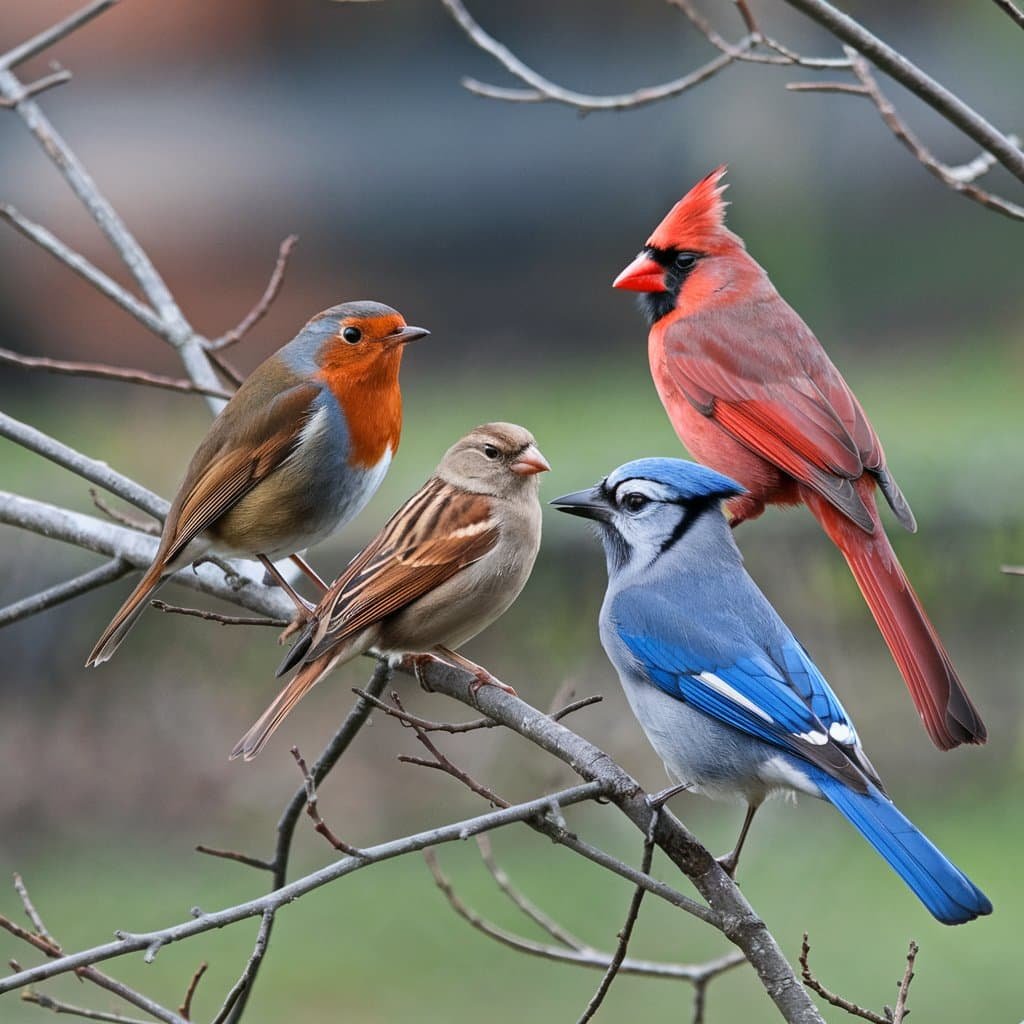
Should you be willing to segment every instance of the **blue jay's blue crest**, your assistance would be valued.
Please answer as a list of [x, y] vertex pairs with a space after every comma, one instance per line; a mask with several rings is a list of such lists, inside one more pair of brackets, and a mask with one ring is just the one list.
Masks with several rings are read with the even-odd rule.
[[886, 794], [879, 777], [864, 752], [852, 721], [812, 660], [746, 572], [720, 502], [743, 491], [735, 482], [713, 471], [681, 460], [656, 458], [626, 463], [592, 488], [554, 499], [559, 510], [596, 521], [607, 556], [609, 581], [600, 619], [601, 642], [616, 668], [632, 710], [672, 777], [691, 789], [717, 797], [741, 796], [748, 804], [748, 815], [735, 850], [722, 863], [733, 871], [753, 812], [772, 792], [801, 792], [828, 801], [866, 838], [940, 922], [956, 925], [992, 911], [985, 895], [901, 814]]
[[652, 457], [635, 460], [621, 465], [606, 478], [606, 485], [612, 492], [624, 481], [632, 479], [646, 480], [664, 485], [669, 491], [674, 492], [676, 500], [680, 502], [706, 501], [712, 499], [724, 499], [745, 493], [745, 489], [733, 479], [696, 463], [676, 458]]

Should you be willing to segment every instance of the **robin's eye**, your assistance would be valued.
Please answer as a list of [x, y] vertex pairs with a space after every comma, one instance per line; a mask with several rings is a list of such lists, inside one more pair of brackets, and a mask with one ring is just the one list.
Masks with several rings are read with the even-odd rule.
[[350, 344], [356, 344], [362, 339], [362, 332], [358, 327], [349, 326], [343, 330], [342, 335], [345, 341]]
[[623, 497], [621, 504], [630, 513], [637, 513], [647, 505], [650, 500], [646, 495], [638, 492], [630, 492]]
[[493, 461], [499, 457], [499, 451], [495, 446], [488, 444], [483, 446], [483, 452], [486, 458]]
[[675, 264], [678, 269], [684, 272], [691, 271], [698, 261], [699, 257], [697, 254], [690, 252], [680, 252], [676, 257]]

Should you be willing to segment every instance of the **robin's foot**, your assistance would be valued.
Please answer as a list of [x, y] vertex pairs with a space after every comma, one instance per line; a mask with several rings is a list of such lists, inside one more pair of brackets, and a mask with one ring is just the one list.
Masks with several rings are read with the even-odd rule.
[[474, 673], [474, 681], [470, 686], [470, 691], [474, 696], [483, 686], [494, 686], [506, 693], [517, 697], [517, 691], [512, 687], [500, 681], [485, 669], [479, 667]]

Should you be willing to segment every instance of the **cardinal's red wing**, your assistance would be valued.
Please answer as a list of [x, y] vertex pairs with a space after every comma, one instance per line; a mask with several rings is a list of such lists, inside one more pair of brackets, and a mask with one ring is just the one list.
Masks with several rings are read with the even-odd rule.
[[721, 318], [690, 317], [672, 323], [664, 333], [664, 359], [666, 372], [694, 408], [717, 423], [729, 435], [800, 482], [812, 488], [866, 531], [873, 532], [872, 518], [852, 483], [867, 470], [876, 471], [885, 466], [881, 447], [856, 398], [801, 320], [787, 327], [808, 337], [791, 337], [759, 328], [756, 351], [748, 342], [731, 339]]

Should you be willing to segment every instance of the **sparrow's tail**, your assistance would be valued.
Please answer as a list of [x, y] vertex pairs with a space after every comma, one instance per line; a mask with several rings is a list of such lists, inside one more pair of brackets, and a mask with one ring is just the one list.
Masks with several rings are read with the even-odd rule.
[[914, 703], [934, 744], [941, 749], [950, 749], [964, 743], [978, 744], [986, 742], [987, 732], [979, 714], [968, 696], [942, 643], [896, 557], [878, 517], [872, 495], [868, 493], [865, 500], [875, 524], [874, 534], [868, 534], [816, 494], [807, 493], [804, 498], [830, 538], [842, 552], [906, 683]]
[[866, 794], [858, 793], [819, 769], [813, 769], [813, 778], [823, 794], [865, 838], [897, 873], [936, 919], [945, 924], [961, 924], [992, 912], [992, 905], [986, 896], [954, 865], [872, 784]]
[[332, 651], [303, 666], [285, 686], [263, 714], [235, 746], [230, 755], [230, 759], [241, 757], [247, 761], [252, 760], [263, 748], [273, 733], [295, 706], [335, 665], [343, 656], [344, 652]]
[[161, 565], [154, 564], [145, 574], [106, 628], [94, 647], [86, 662], [86, 667], [95, 667], [110, 659], [144, 610], [150, 597], [163, 582], [164, 576]]

